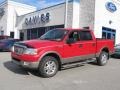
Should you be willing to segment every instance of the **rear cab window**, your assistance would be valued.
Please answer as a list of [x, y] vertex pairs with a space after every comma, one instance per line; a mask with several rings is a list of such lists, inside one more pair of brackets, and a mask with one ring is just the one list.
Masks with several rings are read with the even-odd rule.
[[88, 41], [93, 40], [93, 38], [90, 31], [88, 31], [84, 30], [86, 31], [82, 30], [80, 32], [79, 30], [79, 35], [80, 41]]

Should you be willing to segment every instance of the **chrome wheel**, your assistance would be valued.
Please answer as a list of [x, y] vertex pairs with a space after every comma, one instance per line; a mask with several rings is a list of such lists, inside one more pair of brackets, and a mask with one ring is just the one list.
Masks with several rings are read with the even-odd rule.
[[51, 75], [55, 73], [56, 71], [57, 66], [56, 66], [55, 62], [51, 60], [51, 61], [46, 62], [45, 67], [44, 65], [44, 70], [46, 74]]
[[109, 53], [102, 51], [100, 55], [97, 59], [97, 61], [98, 65], [103, 66], [107, 64], [109, 58], [108, 54], [109, 56]]
[[101, 58], [101, 60], [103, 64], [107, 63], [108, 56], [105, 54], [103, 54]]
[[59, 64], [56, 58], [55, 58], [51, 56], [44, 56], [46, 57], [42, 58], [41, 62], [40, 60], [39, 69], [38, 67], [39, 72], [42, 76], [43, 77], [47, 78], [50, 77], [54, 76], [58, 71], [59, 65], [58, 67]]

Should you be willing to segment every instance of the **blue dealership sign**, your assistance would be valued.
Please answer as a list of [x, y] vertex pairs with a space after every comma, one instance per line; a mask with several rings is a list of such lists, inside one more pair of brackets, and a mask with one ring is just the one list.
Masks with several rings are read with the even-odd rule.
[[113, 13], [114, 12], [118, 9], [117, 8], [115, 4], [111, 2], [107, 2], [106, 5], [106, 9], [111, 12]]

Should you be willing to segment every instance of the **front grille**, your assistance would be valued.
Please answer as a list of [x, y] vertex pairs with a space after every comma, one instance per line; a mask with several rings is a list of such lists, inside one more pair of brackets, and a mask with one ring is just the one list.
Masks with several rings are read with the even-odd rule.
[[25, 47], [23, 46], [18, 45], [14, 45], [14, 52], [17, 54], [23, 54], [25, 50]]

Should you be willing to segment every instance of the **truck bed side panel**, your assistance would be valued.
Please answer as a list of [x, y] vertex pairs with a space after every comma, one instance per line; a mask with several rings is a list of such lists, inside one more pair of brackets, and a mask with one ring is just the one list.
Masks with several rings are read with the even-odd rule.
[[114, 50], [114, 41], [112, 40], [107, 39], [103, 39], [99, 40], [101, 39], [96, 39], [96, 54], [99, 55], [104, 48], [108, 48], [109, 52], [110, 55]]

